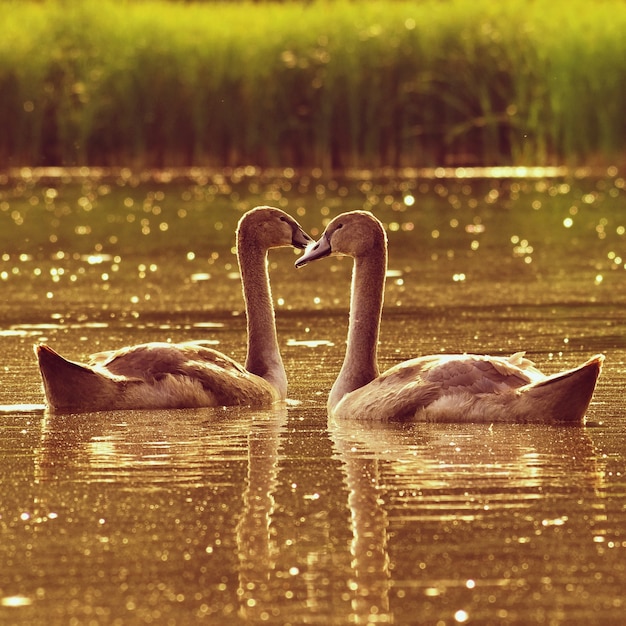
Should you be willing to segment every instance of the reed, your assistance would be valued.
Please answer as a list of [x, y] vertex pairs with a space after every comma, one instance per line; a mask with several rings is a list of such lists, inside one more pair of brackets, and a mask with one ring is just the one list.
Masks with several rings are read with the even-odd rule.
[[509, 0], [504, 4], [485, 0], [451, 0], [284, 3], [183, 3], [149, 0], [134, 2], [99, 0], [33, 2], [0, 0], [0, 125], [0, 167], [27, 165], [122, 165], [140, 168], [202, 165], [218, 167], [245, 164], [343, 169], [463, 164], [480, 165], [515, 164], [537, 165], [623, 162], [626, 151], [626, 4], [621, 0]]

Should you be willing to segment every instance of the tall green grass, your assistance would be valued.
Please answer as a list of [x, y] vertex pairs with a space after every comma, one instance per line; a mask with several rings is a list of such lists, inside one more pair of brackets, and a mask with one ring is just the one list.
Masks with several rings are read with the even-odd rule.
[[258, 165], [336, 168], [364, 168], [467, 164], [558, 164], [623, 162], [626, 151], [626, 3], [621, 0], [506, 0], [450, 0], [284, 3], [176, 3], [160, 0], [0, 1], [0, 166], [85, 164], [141, 167]]

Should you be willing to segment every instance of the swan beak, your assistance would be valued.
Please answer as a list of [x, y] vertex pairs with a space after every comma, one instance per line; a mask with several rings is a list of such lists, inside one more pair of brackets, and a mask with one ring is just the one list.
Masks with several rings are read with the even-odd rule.
[[308, 245], [312, 244], [314, 240], [305, 232], [300, 228], [294, 229], [292, 240], [292, 246], [298, 249], [305, 249]]
[[330, 255], [332, 251], [329, 240], [324, 234], [318, 241], [307, 247], [303, 255], [298, 258], [295, 263], [295, 267], [298, 268], [302, 267], [310, 262]]

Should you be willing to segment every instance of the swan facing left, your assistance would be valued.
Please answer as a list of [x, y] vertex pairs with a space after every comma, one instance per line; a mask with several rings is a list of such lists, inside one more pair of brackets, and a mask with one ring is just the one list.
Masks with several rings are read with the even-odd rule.
[[579, 367], [549, 376], [542, 374], [521, 352], [508, 357], [465, 354], [423, 356], [397, 364], [382, 374], [378, 371], [377, 350], [387, 264], [387, 239], [383, 226], [375, 216], [366, 211], [353, 211], [335, 217], [327, 226], [321, 237], [296, 262], [297, 268], [332, 254], [347, 255], [354, 259], [346, 352], [341, 370], [329, 394], [328, 411], [332, 417], [361, 419], [466, 422], [582, 422], [592, 397], [604, 359], [603, 355], [595, 355]]
[[267, 406], [286, 399], [287, 379], [278, 344], [267, 262], [268, 251], [272, 248], [290, 246], [303, 250], [312, 240], [292, 217], [277, 208], [263, 206], [254, 208], [243, 215], [237, 226], [237, 249], [247, 321], [247, 355], [245, 367], [229, 357], [198, 342], [177, 343], [153, 342], [95, 354], [84, 364], [67, 360], [45, 344], [35, 346], [48, 410], [62, 412], [162, 408], [189, 408], [219, 406]]

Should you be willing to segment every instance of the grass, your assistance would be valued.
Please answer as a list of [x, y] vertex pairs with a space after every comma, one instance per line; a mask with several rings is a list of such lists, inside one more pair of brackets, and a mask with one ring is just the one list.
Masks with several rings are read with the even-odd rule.
[[626, 152], [626, 4], [621, 0], [511, 0], [501, 4], [486, 0], [451, 0], [284, 3], [180, 3], [151, 0], [136, 2], [101, 0], [31, 2], [0, 0], [0, 124], [0, 167], [27, 165], [120, 165], [139, 168], [196, 165], [219, 167], [246, 164], [337, 169], [444, 165], [623, 163]]

